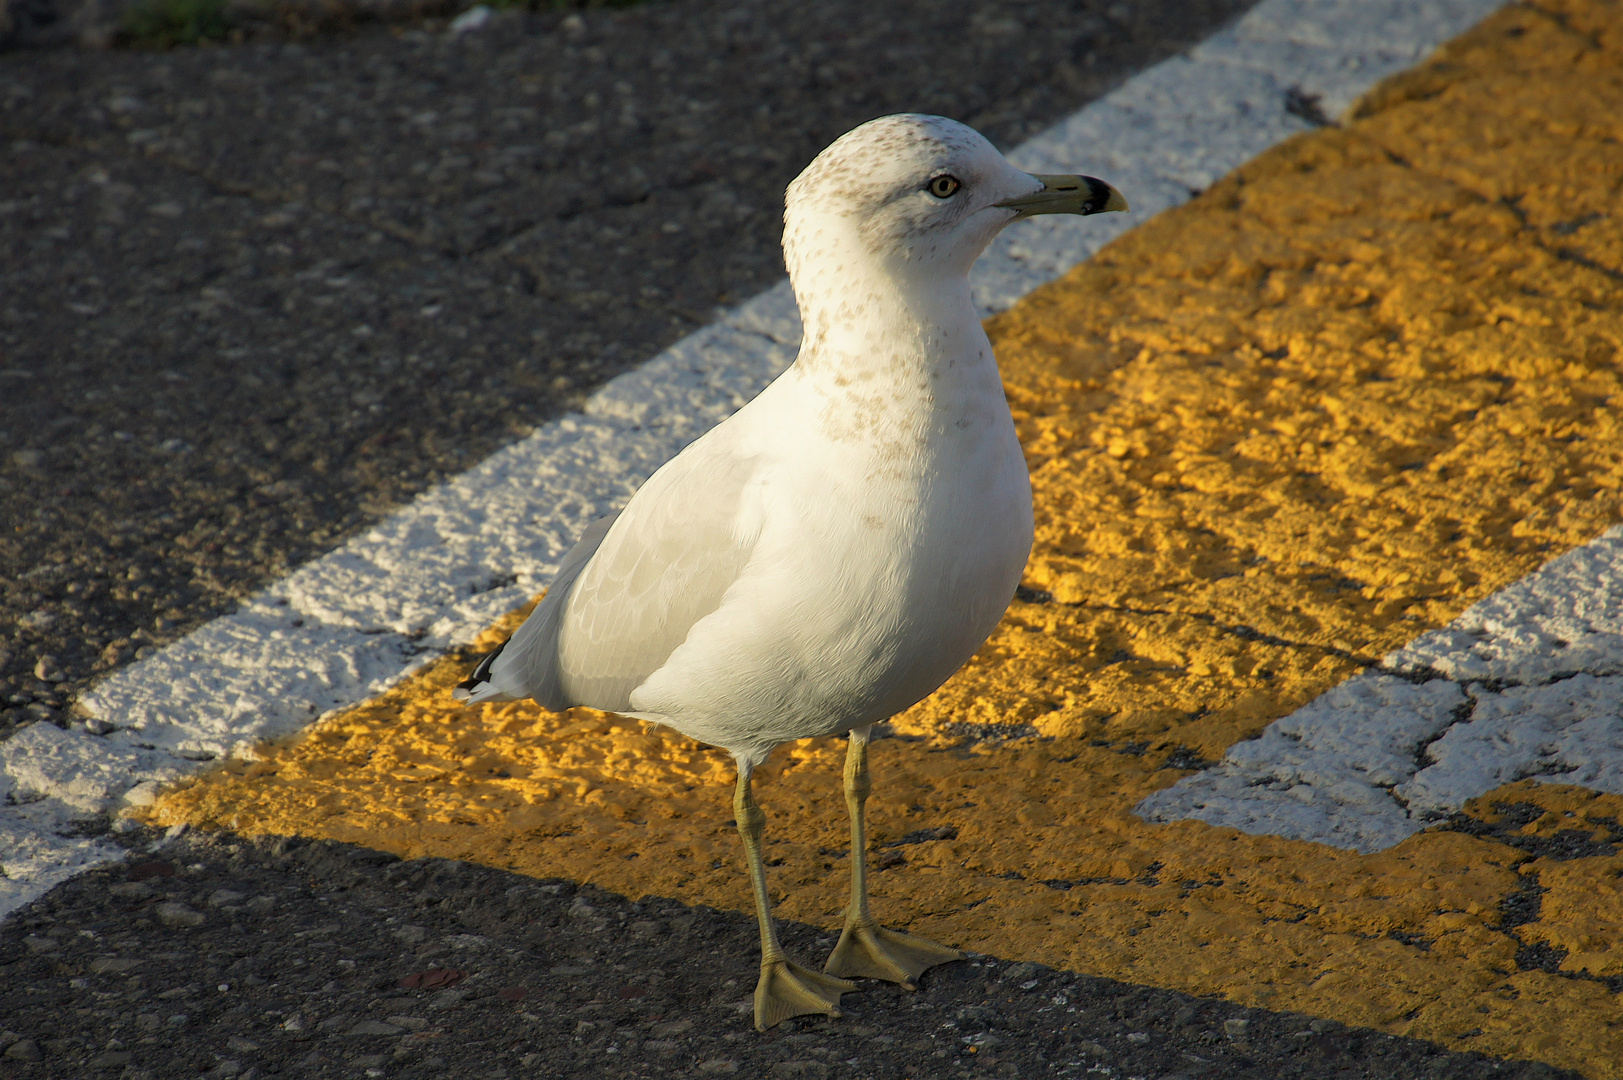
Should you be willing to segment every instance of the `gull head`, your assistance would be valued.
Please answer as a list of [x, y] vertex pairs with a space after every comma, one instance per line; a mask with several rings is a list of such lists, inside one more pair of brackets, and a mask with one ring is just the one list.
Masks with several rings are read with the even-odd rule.
[[848, 132], [822, 151], [789, 186], [786, 195], [784, 251], [797, 291], [813, 277], [862, 275], [867, 270], [916, 281], [951, 275], [963, 276], [991, 240], [1009, 223], [1041, 213], [1087, 214], [1128, 208], [1119, 192], [1092, 177], [1032, 175], [1015, 168], [979, 132], [948, 118], [919, 114], [899, 114], [875, 119]]

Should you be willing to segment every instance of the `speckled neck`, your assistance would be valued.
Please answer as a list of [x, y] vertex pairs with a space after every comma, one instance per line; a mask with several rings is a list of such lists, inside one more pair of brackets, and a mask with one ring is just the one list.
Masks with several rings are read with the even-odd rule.
[[981, 358], [990, 363], [990, 349], [973, 304], [966, 272], [939, 264], [921, 265], [874, 253], [852, 224], [831, 215], [790, 215], [783, 245], [805, 330], [798, 365], [806, 376], [838, 385], [884, 379], [912, 381], [913, 375], [937, 376]]

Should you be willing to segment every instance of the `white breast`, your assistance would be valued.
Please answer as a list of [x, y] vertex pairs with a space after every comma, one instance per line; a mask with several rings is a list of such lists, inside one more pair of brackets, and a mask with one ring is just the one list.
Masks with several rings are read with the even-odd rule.
[[852, 377], [828, 378], [818, 363], [799, 365], [728, 423], [739, 453], [759, 462], [738, 530], [757, 536], [748, 563], [716, 611], [695, 624], [667, 662], [630, 695], [635, 711], [659, 716], [691, 737], [733, 749], [837, 732], [891, 716], [931, 693], [974, 653], [999, 620], [1022, 574], [1032, 540], [1031, 493], [1025, 465], [984, 333], [972, 317], [949, 352], [932, 342], [933, 367]]

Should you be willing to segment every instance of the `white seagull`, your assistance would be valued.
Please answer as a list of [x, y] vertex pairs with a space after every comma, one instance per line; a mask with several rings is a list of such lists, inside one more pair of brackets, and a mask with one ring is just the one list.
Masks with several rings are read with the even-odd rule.
[[[531, 698], [551, 710], [580, 705], [656, 722], [732, 753], [738, 765], [734, 811], [749, 863], [763, 955], [753, 1008], [759, 1030], [806, 1012], [839, 1016], [840, 995], [858, 988], [844, 977], [886, 978], [912, 990], [919, 974], [962, 953], [879, 925], [870, 913], [866, 886], [864, 805], [871, 789], [866, 758], [871, 726], [926, 698], [972, 655], [998, 623], [1022, 576], [1034, 534], [1030, 481], [989, 342], [972, 301], [968, 275], [972, 263], [1005, 226], [1029, 215], [1127, 210], [1121, 193], [1094, 177], [1030, 175], [1015, 168], [978, 132], [944, 117], [901, 113], [864, 123], [827, 147], [787, 188], [783, 248], [805, 329], [798, 360], [756, 398], [661, 467], [618, 513], [593, 523], [569, 553], [541, 603], [509, 641], [484, 658], [456, 694], [471, 703]], [[761, 851], [764, 817], [751, 792], [751, 775], [780, 742], [849, 732], [844, 784], [851, 824], [852, 880], [844, 932], [821, 973], [788, 959], [772, 923]]]

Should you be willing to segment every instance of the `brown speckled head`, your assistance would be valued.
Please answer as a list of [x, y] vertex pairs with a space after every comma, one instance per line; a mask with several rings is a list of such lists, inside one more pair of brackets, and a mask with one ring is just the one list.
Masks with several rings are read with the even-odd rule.
[[978, 132], [948, 118], [919, 114], [898, 114], [879, 118], [851, 130], [824, 149], [789, 186], [785, 199], [792, 215], [799, 206], [837, 212], [857, 213], [877, 207], [922, 188], [921, 180], [937, 166], [946, 169], [977, 157], [1001, 156]]
[[940, 116], [899, 113], [865, 123], [833, 142], [790, 184], [786, 194], [784, 252], [798, 290], [813, 277], [812, 267], [850, 269], [853, 262], [884, 265], [893, 272], [903, 269], [965, 272], [989, 240], [1016, 215], [996, 203], [1041, 189], [1041, 182], [1011, 166], [985, 138], [965, 125]]

